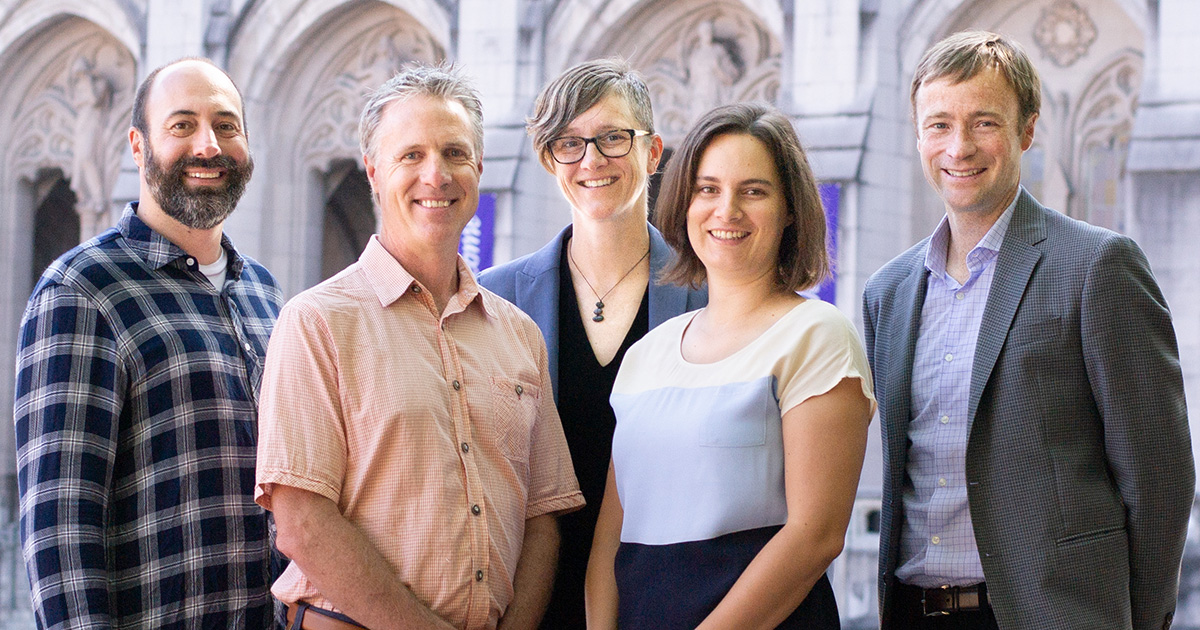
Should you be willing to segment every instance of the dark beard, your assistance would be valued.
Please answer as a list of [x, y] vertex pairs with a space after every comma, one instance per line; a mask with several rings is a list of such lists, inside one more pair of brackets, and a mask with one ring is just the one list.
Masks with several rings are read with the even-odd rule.
[[[248, 156], [245, 164], [240, 165], [229, 155], [221, 155], [206, 159], [193, 156], [181, 158], [164, 170], [155, 157], [152, 148], [147, 145], [146, 158], [146, 179], [151, 195], [166, 214], [189, 228], [201, 230], [208, 230], [222, 223], [234, 210], [253, 171], [253, 159]], [[225, 169], [225, 185], [219, 188], [209, 187], [189, 188], [185, 181], [185, 170], [190, 167], [215, 168]]]

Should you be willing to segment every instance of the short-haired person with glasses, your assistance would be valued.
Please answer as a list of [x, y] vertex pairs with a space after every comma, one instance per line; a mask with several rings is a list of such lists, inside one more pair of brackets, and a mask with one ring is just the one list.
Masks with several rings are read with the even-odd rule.
[[648, 179], [656, 170], [663, 151], [662, 139], [655, 133], [648, 86], [627, 63], [617, 58], [586, 61], [564, 71], [541, 91], [527, 126], [541, 164], [556, 177], [560, 189], [571, 207], [571, 224], [539, 251], [481, 273], [480, 282], [529, 314], [541, 330], [548, 348], [554, 394], [580, 487], [587, 503], [583, 510], [560, 517], [561, 543], [555, 588], [542, 628], [584, 628], [583, 583], [595, 525], [605, 484], [615, 421], [607, 399], [626, 349], [652, 328], [675, 315], [704, 306], [706, 291], [655, 283], [655, 278], [671, 259], [671, 251], [658, 232], [648, 224]]

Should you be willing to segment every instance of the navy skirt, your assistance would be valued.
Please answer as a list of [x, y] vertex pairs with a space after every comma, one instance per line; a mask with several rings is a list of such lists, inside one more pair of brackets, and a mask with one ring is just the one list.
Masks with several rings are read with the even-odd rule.
[[[692, 630], [713, 611], [753, 559], [781, 527], [773, 526], [728, 534], [714, 539], [665, 545], [621, 544], [614, 562], [619, 599], [618, 624], [621, 630]], [[835, 598], [828, 577], [823, 575], [813, 587], [807, 597], [777, 629], [841, 630]]]

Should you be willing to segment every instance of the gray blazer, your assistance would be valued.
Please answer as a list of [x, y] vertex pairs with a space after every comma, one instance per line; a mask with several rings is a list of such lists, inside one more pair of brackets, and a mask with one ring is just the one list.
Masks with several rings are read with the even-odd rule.
[[[572, 232], [572, 226], [568, 225], [542, 249], [499, 266], [484, 270], [479, 277], [479, 282], [485, 287], [514, 304], [531, 317], [542, 332], [549, 353], [549, 369], [556, 403], [558, 392], [558, 349], [559, 327], [558, 313], [559, 293], [559, 269], [563, 249]], [[650, 240], [649, 328], [653, 328], [670, 318], [705, 306], [707, 302], [707, 292], [705, 288], [694, 290], [676, 286], [658, 284], [654, 280], [671, 259], [672, 251], [655, 227], [648, 225]]]
[[[1168, 309], [1142, 252], [1131, 239], [1045, 209], [1023, 189], [1001, 249], [977, 344], [968, 404], [971, 422], [965, 460], [970, 514], [993, 609], [1001, 629], [1155, 630], [1169, 626], [1176, 603], [1179, 568], [1195, 485], [1195, 472], [1176, 341]], [[879, 578], [882, 630], [896, 628], [890, 621], [901, 526], [911, 403], [911, 370], [928, 272], [924, 267], [928, 238], [879, 269], [866, 284], [863, 312], [866, 346], [873, 370], [881, 423], [884, 469]]]

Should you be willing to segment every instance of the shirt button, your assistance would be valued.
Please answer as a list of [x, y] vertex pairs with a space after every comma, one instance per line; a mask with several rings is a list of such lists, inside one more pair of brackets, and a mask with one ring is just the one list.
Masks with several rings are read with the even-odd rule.
[[482, 581], [484, 578], [484, 574], [482, 570], [477, 570], [475, 576], [476, 581]]
[[523, 387], [520, 385], [516, 385], [515, 390], [516, 395], [519, 397], [523, 394]]
[[481, 513], [481, 509], [478, 504], [474, 504], [476, 505], [472, 505], [471, 510], [472, 514], [476, 515], [477, 516]]
[[417, 285], [413, 285], [411, 289], [413, 293], [418, 294], [421, 292], [421, 288]]
[[461, 385], [459, 381], [455, 379], [452, 383], [453, 388], [457, 391], [461, 390]]
[[940, 422], [943, 424], [947, 424], [950, 420], [949, 416], [945, 415], [944, 415], [940, 418]]
[[965, 293], [963, 292], [960, 292], [956, 293], [955, 298], [957, 300], [961, 300], [965, 299]]
[[192, 267], [196, 265], [196, 261], [193, 257], [188, 257], [186, 260], [186, 264], [190, 267]]
[[938, 483], [939, 487], [945, 487], [947, 484], [947, 480], [944, 478], [939, 478]]
[[932, 536], [931, 541], [934, 545], [936, 545], [940, 544], [940, 536], [934, 535], [936, 536]]
[[955, 356], [951, 353], [947, 353], [945, 356], [945, 361], [949, 362], [953, 360], [953, 356]]
[[252, 346], [249, 342], [245, 342], [243, 347], [247, 352], [251, 352], [252, 350]]
[[468, 443], [465, 442], [461, 444], [461, 446], [462, 452], [466, 453], [469, 452], [469, 447]]

